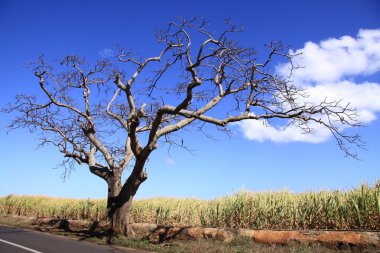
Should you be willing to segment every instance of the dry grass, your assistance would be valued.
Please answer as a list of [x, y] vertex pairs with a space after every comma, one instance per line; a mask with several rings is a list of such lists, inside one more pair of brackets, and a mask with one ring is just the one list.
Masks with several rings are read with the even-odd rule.
[[[159, 198], [136, 200], [131, 211], [131, 215], [134, 222], [144, 222], [178, 226], [230, 227], [232, 228], [267, 229], [329, 229], [350, 230], [354, 229], [367, 230], [380, 230], [380, 181], [373, 187], [363, 184], [358, 188], [347, 191], [332, 191], [308, 192], [296, 194], [286, 191], [255, 193], [243, 192], [209, 201], [193, 199]], [[10, 195], [0, 198], [0, 213], [28, 216], [65, 218], [70, 219], [106, 220], [106, 200], [86, 200], [55, 198], [39, 196], [18, 196]]]
[[174, 241], [162, 244], [151, 244], [147, 241], [130, 239], [123, 237], [114, 238], [113, 242], [118, 245], [120, 245], [135, 248], [145, 249], [160, 253], [339, 253], [351, 253], [355, 252], [359, 253], [378, 253], [378, 248], [367, 247], [359, 248], [361, 247], [339, 246], [324, 245], [316, 243], [308, 245], [304, 244], [298, 244], [296, 243], [288, 245], [264, 244], [257, 243], [247, 238], [241, 237], [235, 238], [232, 242], [228, 243], [212, 240], [203, 239], [199, 240], [183, 241]]

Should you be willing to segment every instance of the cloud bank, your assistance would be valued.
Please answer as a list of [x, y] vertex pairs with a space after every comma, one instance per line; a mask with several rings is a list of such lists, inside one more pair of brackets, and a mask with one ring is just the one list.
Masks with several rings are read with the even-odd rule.
[[[291, 78], [296, 85], [306, 88], [309, 95], [308, 101], [316, 103], [322, 101], [326, 98], [330, 101], [338, 100], [342, 99], [342, 103], [350, 103], [351, 107], [356, 108], [358, 113], [358, 120], [365, 124], [369, 124], [376, 119], [376, 115], [380, 110], [380, 83], [362, 82], [357, 82], [353, 81], [358, 77], [363, 78], [370, 75], [380, 73], [380, 29], [373, 30], [361, 29], [358, 33], [356, 38], [349, 36], [344, 36], [340, 38], [330, 38], [319, 43], [308, 41], [303, 48], [295, 50], [290, 50], [289, 54], [296, 54], [303, 53], [299, 56], [294, 58], [293, 65], [302, 67], [295, 72]], [[331, 133], [326, 129], [318, 125], [310, 125], [316, 130], [311, 134], [303, 134], [301, 130], [295, 126], [283, 127], [285, 126], [273, 126], [263, 121], [247, 120], [237, 124], [240, 128], [247, 139], [259, 141], [263, 141], [267, 140], [275, 142], [299, 142], [320, 143], [326, 141], [331, 137]], [[282, 64], [277, 67], [276, 72], [280, 75], [285, 76], [289, 75], [290, 64]]]

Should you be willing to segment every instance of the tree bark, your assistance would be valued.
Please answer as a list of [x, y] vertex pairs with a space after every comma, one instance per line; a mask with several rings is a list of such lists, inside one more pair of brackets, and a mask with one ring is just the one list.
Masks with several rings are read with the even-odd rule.
[[117, 234], [128, 236], [132, 235], [133, 233], [129, 225], [129, 212], [132, 205], [132, 201], [133, 197], [132, 195], [128, 202], [126, 202], [121, 204], [121, 206], [114, 209], [110, 215], [111, 215], [110, 219], [111, 231], [112, 233]]
[[114, 176], [109, 178], [108, 183], [108, 198], [107, 205], [108, 217], [110, 220], [110, 230], [111, 234], [118, 234], [128, 236], [134, 234], [130, 227], [129, 217], [129, 213], [132, 203], [134, 197], [139, 187], [147, 178], [147, 174], [142, 170], [145, 163], [145, 159], [144, 161], [137, 161], [133, 171], [122, 187], [121, 181], [121, 177], [119, 173], [115, 173]]
[[121, 185], [121, 177], [114, 174], [113, 176], [108, 179], [108, 190], [107, 207], [108, 217], [110, 221], [110, 232], [113, 233], [124, 234], [128, 226], [128, 214], [130, 203], [125, 203], [127, 204], [119, 206], [118, 197], [122, 188]]

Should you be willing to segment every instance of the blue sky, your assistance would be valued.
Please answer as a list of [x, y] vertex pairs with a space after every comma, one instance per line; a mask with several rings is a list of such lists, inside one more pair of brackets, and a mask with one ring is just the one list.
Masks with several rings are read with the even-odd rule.
[[[356, 106], [366, 127], [358, 130], [366, 142], [366, 150], [359, 150], [360, 161], [345, 157], [332, 138], [322, 132], [313, 138], [301, 137], [291, 129], [282, 133], [274, 127], [263, 129], [252, 122], [234, 126], [231, 138], [218, 132], [212, 133], [218, 141], [212, 141], [196, 131], [185, 133], [184, 142], [195, 151], [191, 154], [185, 150], [160, 148], [153, 153], [147, 165], [149, 177], [139, 190], [137, 198], [160, 196], [212, 198], [242, 190], [259, 191], [287, 189], [296, 192], [325, 189], [347, 189], [357, 186], [363, 181], [373, 184], [380, 178], [380, 137], [378, 133], [380, 128], [380, 65], [380, 14], [380, 2], [367, 0], [286, 1], [132, 1], [13, 1], [1, 0], [0, 8], [0, 107], [13, 100], [17, 93], [38, 93], [36, 78], [24, 65], [42, 54], [48, 59], [53, 60], [69, 54], [79, 54], [92, 60], [111, 55], [116, 45], [133, 48], [143, 56], [157, 55], [161, 47], [155, 43], [154, 30], [163, 28], [177, 17], [206, 17], [211, 23], [211, 29], [222, 31], [225, 18], [231, 18], [234, 22], [243, 25], [246, 31], [238, 37], [241, 44], [262, 50], [264, 44], [273, 40], [280, 40], [305, 54], [298, 62], [309, 66], [293, 78], [301, 85], [312, 88], [313, 98], [320, 98], [326, 91], [332, 96], [342, 95]], [[86, 167], [78, 167], [64, 183], [61, 178], [62, 169], [53, 169], [60, 162], [61, 157], [52, 146], [37, 149], [37, 138], [26, 130], [18, 130], [7, 133], [6, 125], [13, 115], [0, 114], [0, 196], [10, 194], [31, 194], [86, 198], [101, 198], [106, 196], [107, 190], [105, 183], [91, 174]], [[328, 65], [328, 70], [320, 67]]]

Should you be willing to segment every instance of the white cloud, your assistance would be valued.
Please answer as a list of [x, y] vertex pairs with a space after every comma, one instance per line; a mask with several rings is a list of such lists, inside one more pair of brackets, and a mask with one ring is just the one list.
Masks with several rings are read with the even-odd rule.
[[[317, 104], [326, 99], [330, 101], [342, 100], [342, 105], [350, 103], [350, 106], [357, 109], [358, 116], [358, 120], [366, 124], [370, 123], [376, 119], [376, 114], [380, 112], [380, 84], [367, 82], [355, 83], [354, 79], [358, 76], [366, 76], [380, 72], [380, 29], [374, 30], [361, 29], [358, 33], [357, 37], [344, 36], [340, 38], [330, 38], [319, 43], [309, 42], [305, 43], [304, 48], [290, 51], [291, 54], [297, 54], [302, 52], [302, 54], [294, 59], [293, 63], [297, 66], [302, 66], [303, 68], [297, 70], [291, 78], [296, 85], [306, 88], [309, 96], [306, 101]], [[327, 129], [315, 124], [309, 125], [316, 131], [311, 134], [303, 134], [300, 129], [292, 125], [286, 128], [266, 124], [262, 121], [249, 120], [237, 123], [246, 138], [252, 140], [263, 141], [267, 140], [275, 142], [303, 142], [318, 143], [323, 142], [329, 139], [331, 135], [330, 131]], [[277, 72], [285, 77], [289, 75], [290, 64], [283, 64], [278, 66]], [[304, 102], [302, 97], [299, 102]]]
[[286, 127], [277, 127], [268, 125], [265, 121], [259, 120], [246, 120], [238, 123], [238, 124], [242, 131], [244, 136], [245, 137], [250, 140], [255, 140], [261, 142], [268, 140], [278, 143], [299, 142], [320, 143], [325, 141], [329, 138], [330, 134], [329, 130], [325, 128], [321, 128], [319, 125], [313, 124], [309, 125], [316, 131], [309, 134], [305, 134], [300, 131], [300, 129], [293, 125]]
[[114, 52], [113, 50], [108, 48], [105, 48], [99, 52], [100, 56], [104, 58], [110, 58], [110, 57], [114, 56]]
[[[299, 66], [303, 68], [297, 70], [292, 77], [296, 83], [300, 85], [311, 82], [329, 82], [342, 80], [342, 78], [351, 77], [358, 75], [368, 75], [380, 71], [380, 29], [374, 30], [369, 30], [363, 29], [358, 32], [357, 38], [353, 38], [349, 36], [344, 36], [338, 39], [332, 38], [322, 41], [318, 44], [310, 41], [306, 43], [304, 48], [290, 51], [291, 54], [302, 54], [294, 58], [293, 62], [295, 66]], [[285, 76], [289, 74], [290, 64], [282, 64], [277, 69], [279, 73]]]
[[361, 84], [357, 84], [351, 81], [340, 81], [342, 82], [331, 83], [327, 83], [319, 84], [315, 86], [308, 87], [308, 92], [311, 96], [307, 100], [313, 103], [318, 103], [318, 101], [322, 101], [326, 98], [330, 101], [336, 101], [342, 99], [342, 105], [345, 105], [349, 103], [351, 107], [357, 109], [358, 116], [358, 120], [364, 123], [369, 123], [376, 119], [376, 113], [380, 112], [380, 84], [374, 83], [370, 83], [366, 82]]
[[170, 165], [174, 165], [175, 163], [175, 161], [169, 157], [167, 157], [165, 161], [165, 164]]

